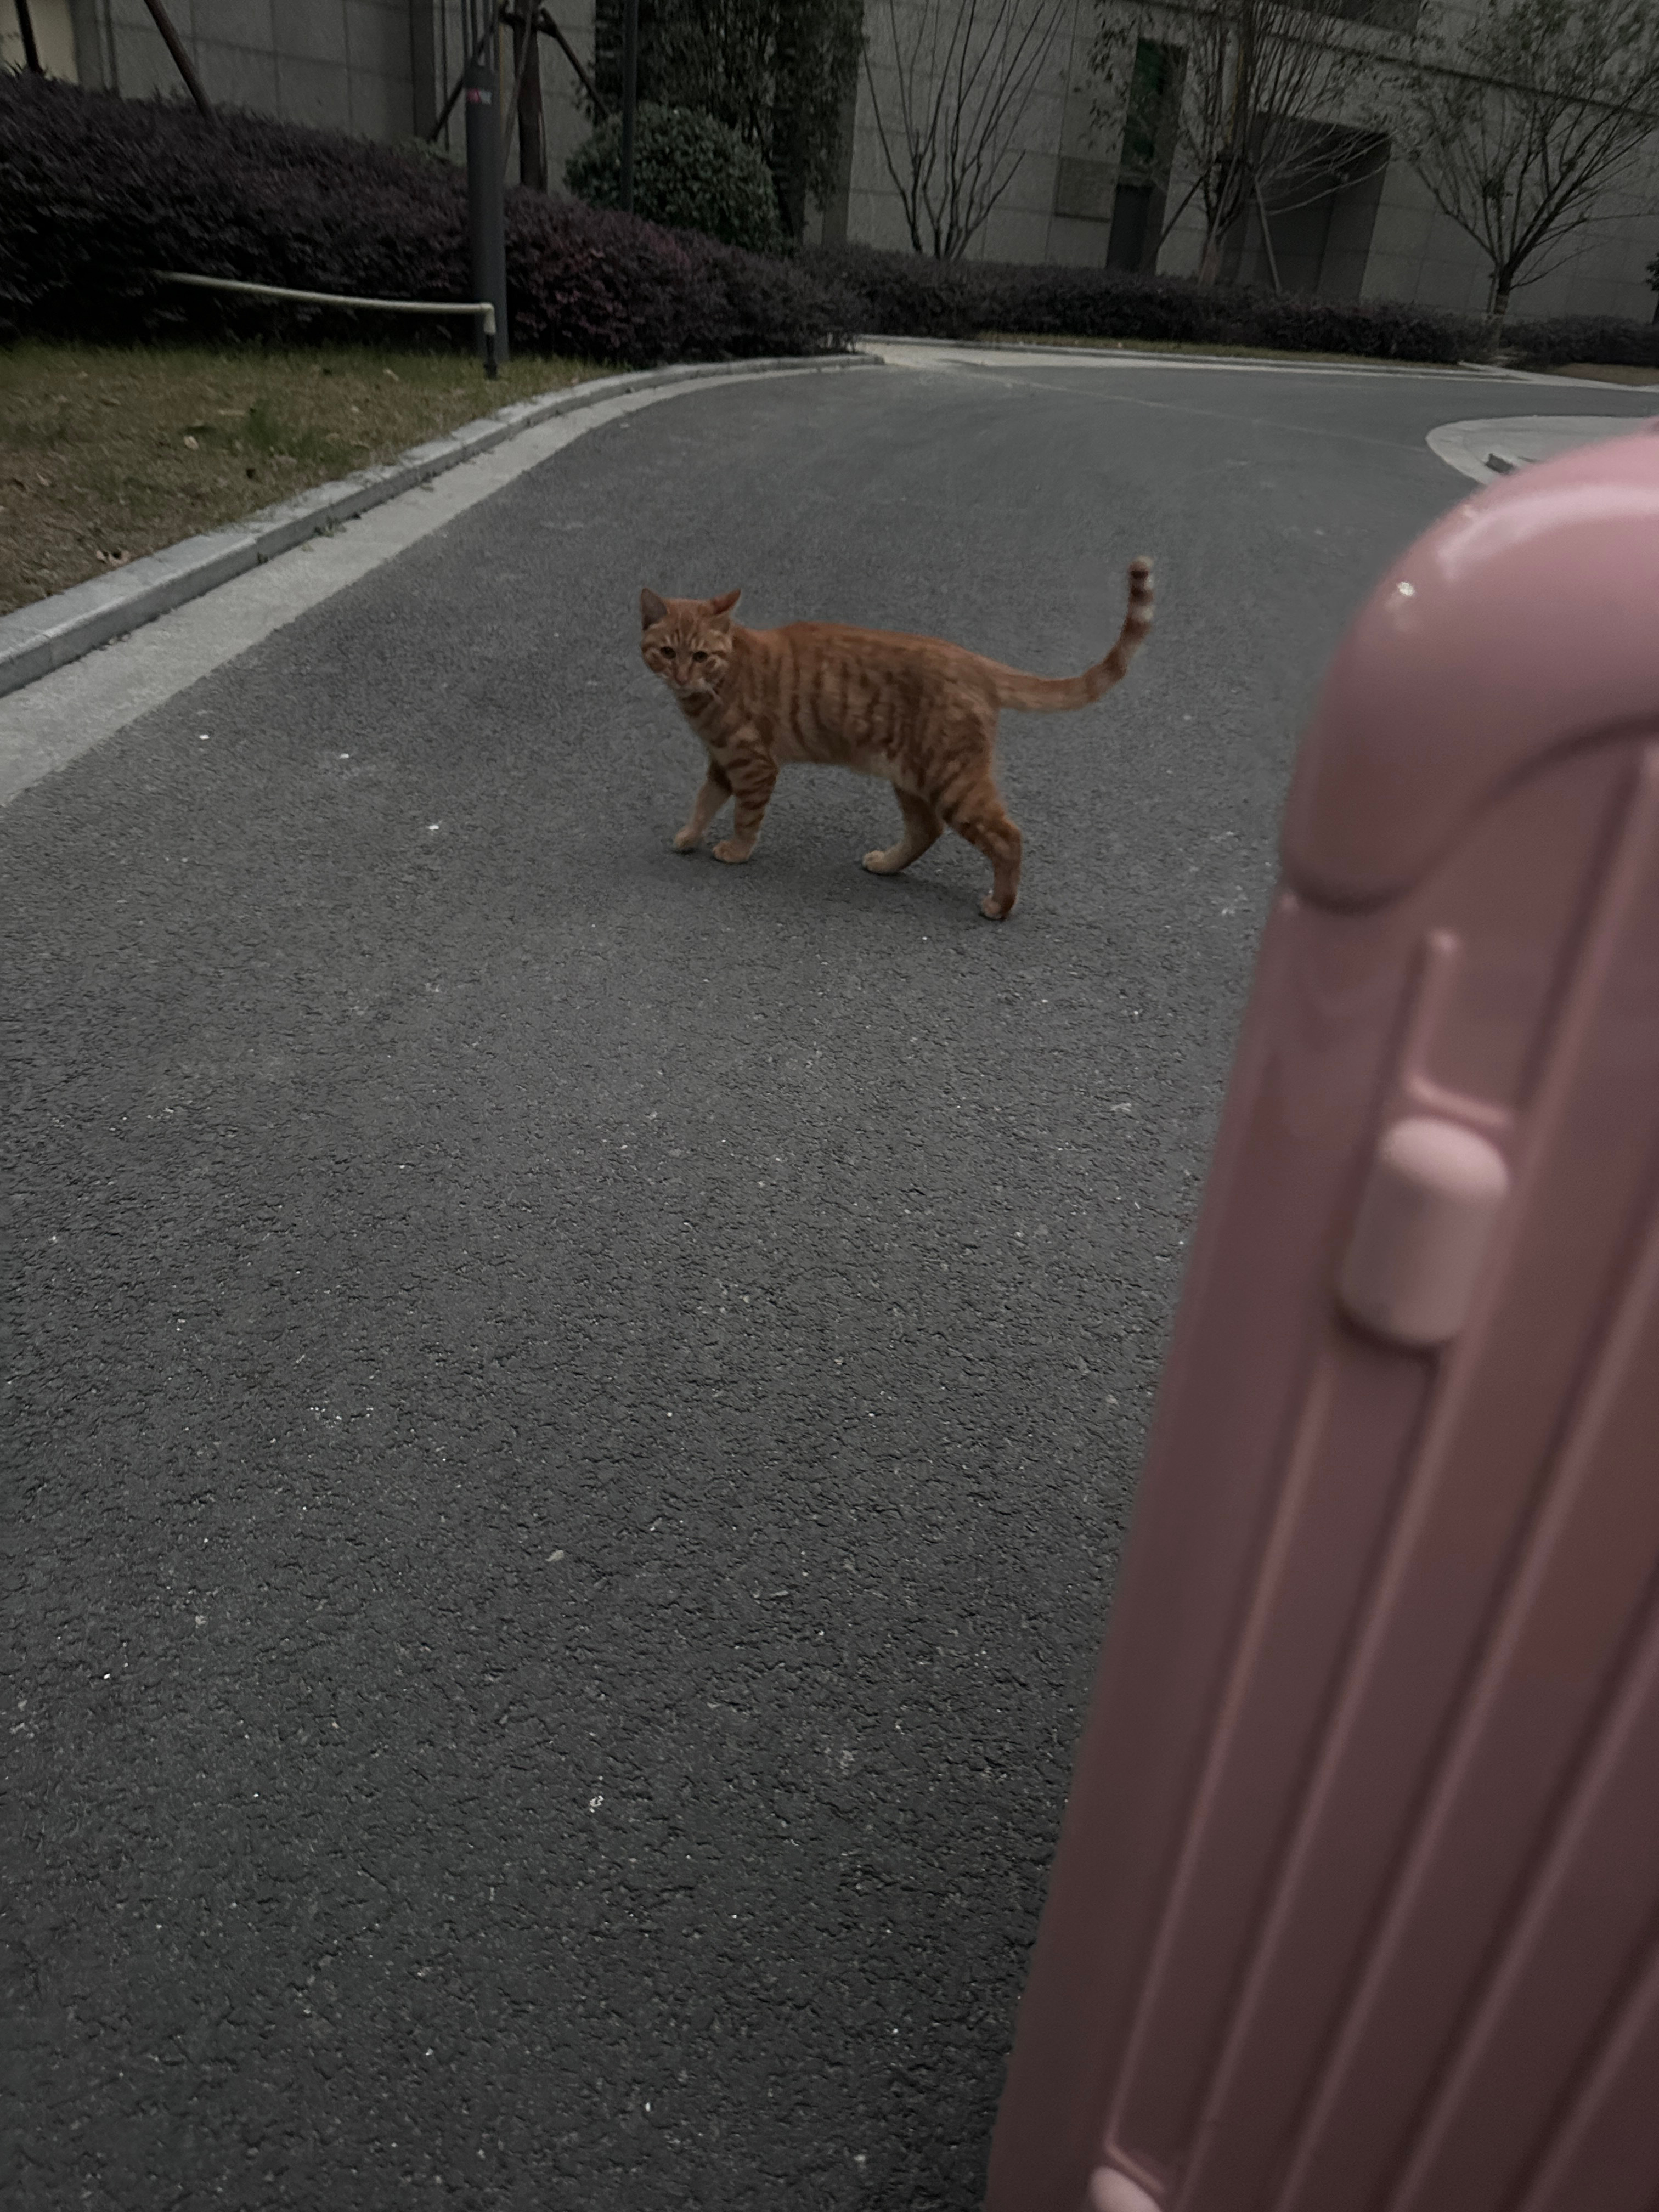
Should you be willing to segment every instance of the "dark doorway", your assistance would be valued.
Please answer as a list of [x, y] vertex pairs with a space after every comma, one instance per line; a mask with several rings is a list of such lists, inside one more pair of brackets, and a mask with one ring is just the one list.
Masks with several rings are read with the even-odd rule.
[[1138, 271], [1156, 266], [1184, 81], [1185, 51], [1143, 39], [1137, 43], [1107, 253], [1108, 267]]
[[[1332, 125], [1300, 126], [1288, 162], [1279, 159], [1280, 174], [1263, 188], [1262, 207], [1251, 209], [1237, 229], [1222, 271], [1228, 281], [1335, 299], [1357, 299], [1361, 290], [1389, 153], [1389, 141], [1378, 134]], [[1276, 131], [1275, 143], [1282, 149], [1285, 138]]]

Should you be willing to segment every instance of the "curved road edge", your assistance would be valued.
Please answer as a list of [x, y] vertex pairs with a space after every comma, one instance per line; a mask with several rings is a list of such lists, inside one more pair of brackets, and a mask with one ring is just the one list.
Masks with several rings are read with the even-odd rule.
[[732, 375], [771, 375], [876, 365], [868, 356], [854, 355], [767, 358], [750, 362], [692, 363], [604, 377], [515, 404], [405, 452], [392, 461], [312, 489], [235, 523], [185, 539], [108, 576], [96, 578], [0, 617], [0, 696], [11, 692], [326, 530], [398, 496], [540, 423], [627, 394]]
[[[325, 600], [597, 428], [682, 393], [839, 367], [880, 367], [872, 357], [854, 355], [791, 362], [699, 364], [605, 379], [515, 406], [439, 442], [459, 449], [410, 481], [378, 486], [354, 507], [317, 516], [298, 543], [246, 553], [229, 566], [181, 579], [173, 602], [131, 615], [113, 636], [86, 635], [75, 651], [0, 700], [0, 807]], [[78, 587], [23, 612], [41, 614], [85, 591], [104, 592], [112, 579]], [[234, 533], [197, 538], [150, 560], [158, 563]], [[307, 495], [356, 488], [357, 478]], [[471, 429], [488, 434], [464, 445]]]

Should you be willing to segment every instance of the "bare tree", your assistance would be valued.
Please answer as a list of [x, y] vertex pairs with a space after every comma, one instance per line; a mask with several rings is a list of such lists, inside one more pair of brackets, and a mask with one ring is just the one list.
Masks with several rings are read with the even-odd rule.
[[[1129, 137], [1172, 139], [1172, 160], [1187, 188], [1164, 211], [1159, 246], [1195, 198], [1202, 207], [1206, 226], [1198, 281], [1214, 283], [1229, 234], [1256, 209], [1271, 259], [1268, 210], [1281, 215], [1328, 196], [1336, 184], [1352, 184], [1387, 163], [1387, 144], [1376, 133], [1356, 134], [1334, 129], [1333, 114], [1345, 106], [1372, 64], [1370, 50], [1328, 20], [1346, 9], [1310, 6], [1310, 0], [1170, 0], [1128, 12], [1115, 0], [1103, 0], [1090, 64], [1103, 88], [1095, 111], [1099, 119], [1121, 111], [1127, 94]], [[1134, 55], [1144, 41], [1154, 40], [1181, 57], [1173, 113], [1158, 122], [1137, 113], [1145, 79], [1134, 70]]]
[[905, 210], [913, 249], [945, 260], [962, 257], [1011, 185], [1024, 155], [1016, 140], [1066, 11], [1066, 0], [880, 0], [866, 33], [864, 64], [884, 163]]
[[1659, 0], [1484, 0], [1454, 31], [1432, 24], [1418, 37], [1411, 68], [1401, 75], [1395, 136], [1440, 210], [1480, 246], [1490, 268], [1487, 313], [1494, 342], [1516, 283], [1548, 274], [1569, 255], [1578, 232], [1617, 213], [1598, 204], [1631, 167], [1645, 139], [1659, 129]]

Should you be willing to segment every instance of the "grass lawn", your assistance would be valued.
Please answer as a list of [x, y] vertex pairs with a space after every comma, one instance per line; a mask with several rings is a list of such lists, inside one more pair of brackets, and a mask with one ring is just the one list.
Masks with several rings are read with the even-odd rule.
[[28, 340], [0, 349], [0, 613], [400, 452], [506, 404], [603, 373], [587, 363], [543, 357], [514, 358], [492, 383], [471, 354], [393, 352], [356, 345], [298, 349], [197, 346], [114, 348]]
[[1659, 368], [1632, 365], [1605, 365], [1588, 363], [1575, 363], [1562, 366], [1549, 372], [1555, 374], [1634, 386], [1659, 386]]

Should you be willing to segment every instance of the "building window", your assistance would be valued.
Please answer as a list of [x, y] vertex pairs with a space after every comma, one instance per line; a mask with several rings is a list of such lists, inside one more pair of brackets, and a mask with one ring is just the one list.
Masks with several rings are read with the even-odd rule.
[[1156, 266], [1185, 73], [1185, 52], [1180, 48], [1141, 39], [1137, 44], [1111, 216], [1107, 266], [1136, 271]]
[[1421, 0], [1291, 0], [1307, 12], [1358, 23], [1389, 33], [1408, 34], [1415, 29], [1421, 9]]

